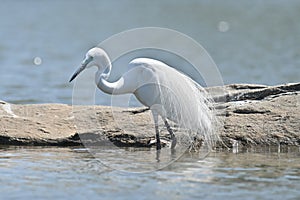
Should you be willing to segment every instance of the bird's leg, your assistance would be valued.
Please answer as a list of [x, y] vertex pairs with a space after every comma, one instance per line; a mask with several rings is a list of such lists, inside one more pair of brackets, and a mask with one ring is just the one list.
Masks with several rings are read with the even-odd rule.
[[169, 124], [165, 118], [164, 121], [165, 125], [167, 129], [167, 130], [169, 133], [171, 137], [172, 142], [171, 143], [171, 149], [174, 149], [176, 145], [177, 141], [177, 140]]
[[157, 140], [156, 145], [156, 149], [159, 150], [161, 149], [161, 144], [159, 135], [159, 131], [158, 124], [155, 124], [156, 138], [156, 142]]
[[158, 114], [153, 112], [152, 112], [155, 125], [156, 139], [156, 149], [159, 150], [161, 149], [161, 144], [159, 134], [158, 119]]

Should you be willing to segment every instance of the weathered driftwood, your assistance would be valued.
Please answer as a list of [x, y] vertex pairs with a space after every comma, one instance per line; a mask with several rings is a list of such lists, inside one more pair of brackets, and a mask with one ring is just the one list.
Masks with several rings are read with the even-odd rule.
[[[0, 101], [0, 144], [11, 145], [48, 145], [65, 146], [87, 144], [99, 144], [104, 145], [110, 143], [121, 146], [135, 146], [140, 147], [151, 146], [151, 142], [154, 138], [154, 130], [152, 121], [150, 111], [144, 108], [133, 109], [99, 106], [75, 106], [59, 104], [50, 104], [16, 105]], [[217, 89], [224, 89], [225, 95], [214, 97], [217, 103], [216, 108], [223, 125], [220, 129], [220, 134], [223, 142], [218, 144], [230, 147], [234, 144], [239, 144], [243, 146], [260, 145], [300, 145], [300, 83], [271, 86], [244, 84], [236, 84], [213, 88], [207, 88], [211, 92]], [[167, 142], [168, 138], [165, 129], [162, 129], [162, 136]]]

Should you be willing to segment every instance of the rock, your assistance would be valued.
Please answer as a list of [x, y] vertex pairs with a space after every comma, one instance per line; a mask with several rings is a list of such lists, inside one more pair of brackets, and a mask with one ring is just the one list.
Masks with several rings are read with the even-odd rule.
[[[127, 109], [123, 108], [100, 106], [73, 106], [61, 104], [43, 104], [23, 105], [9, 104], [0, 100], [0, 144], [5, 145], [46, 145], [65, 146], [86, 144], [93, 145], [108, 145], [146, 147], [153, 145], [154, 135], [154, 127], [150, 111], [146, 108]], [[234, 84], [221, 87], [206, 88], [212, 95], [216, 91], [221, 89], [225, 91], [225, 95], [217, 96], [213, 96], [216, 102], [216, 109], [223, 125], [220, 129], [220, 134], [223, 141], [218, 143], [218, 147], [232, 147], [238, 145], [244, 146], [261, 145], [300, 145], [300, 83], [295, 83], [275, 86], [271, 86], [247, 84]], [[167, 145], [169, 138], [166, 130], [162, 129], [161, 138], [162, 136], [163, 145]], [[175, 130], [177, 126], [173, 124]]]
[[224, 129], [222, 132], [222, 140], [228, 145], [230, 145], [230, 139], [237, 141], [244, 146], [259, 145], [276, 145], [280, 144], [287, 145], [300, 145], [300, 95], [300, 83], [266, 87], [268, 86], [243, 85], [230, 85], [226, 87], [229, 92], [226, 97], [228, 102], [222, 105], [225, 107]]

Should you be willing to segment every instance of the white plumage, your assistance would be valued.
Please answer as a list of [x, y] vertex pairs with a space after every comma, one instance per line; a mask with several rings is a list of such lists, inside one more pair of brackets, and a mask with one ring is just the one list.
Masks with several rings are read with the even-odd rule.
[[71, 81], [82, 71], [86, 68], [97, 65], [98, 69], [95, 76], [95, 81], [99, 89], [106, 93], [114, 95], [121, 94], [133, 93], [140, 102], [151, 109], [155, 124], [157, 146], [157, 150], [161, 149], [158, 126], [158, 116], [161, 116], [171, 136], [172, 141], [171, 148], [174, 148], [176, 144], [176, 138], [168, 122], [170, 120], [176, 123], [179, 127], [190, 130], [196, 133], [196, 136], [202, 137], [211, 149], [218, 137], [215, 127], [217, 121], [212, 109], [212, 102], [207, 93], [202, 87], [190, 78], [182, 73], [160, 61], [148, 58], [136, 58], [129, 63], [130, 70], [124, 74], [116, 82], [108, 82], [112, 66], [109, 58], [105, 51], [96, 46], [87, 52], [86, 57], [81, 66], [74, 74], [70, 80]]

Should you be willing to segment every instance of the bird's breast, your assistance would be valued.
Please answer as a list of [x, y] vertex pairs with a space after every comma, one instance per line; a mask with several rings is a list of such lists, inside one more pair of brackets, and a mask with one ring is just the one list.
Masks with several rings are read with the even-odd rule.
[[149, 84], [139, 87], [134, 93], [134, 94], [139, 101], [144, 105], [148, 107], [150, 107], [156, 104], [161, 104], [160, 99], [159, 95], [160, 95], [158, 86], [154, 84]]

